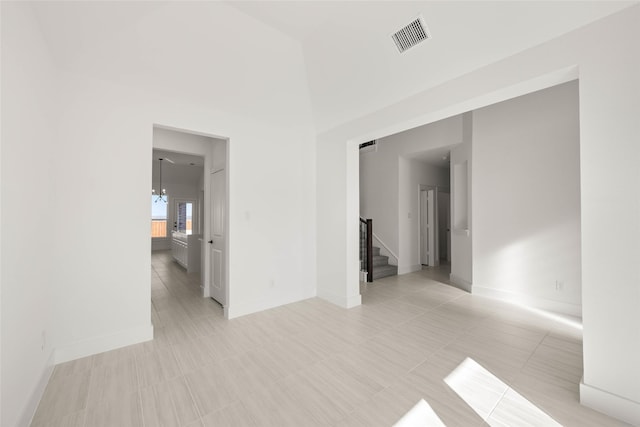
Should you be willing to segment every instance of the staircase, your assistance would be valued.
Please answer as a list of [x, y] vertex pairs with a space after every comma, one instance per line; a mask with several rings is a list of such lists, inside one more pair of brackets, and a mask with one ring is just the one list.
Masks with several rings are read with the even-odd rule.
[[397, 275], [397, 266], [389, 264], [387, 256], [380, 255], [380, 248], [373, 246], [373, 278], [374, 280], [389, 276]]
[[388, 256], [380, 255], [380, 248], [373, 245], [373, 220], [360, 217], [360, 268], [361, 272], [366, 274], [366, 282], [371, 282], [374, 280], [389, 276], [397, 275], [397, 266], [388, 263]]

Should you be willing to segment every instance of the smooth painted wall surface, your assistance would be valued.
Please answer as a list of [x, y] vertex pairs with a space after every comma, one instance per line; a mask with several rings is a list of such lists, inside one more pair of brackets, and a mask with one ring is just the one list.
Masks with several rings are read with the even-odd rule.
[[[598, 390], [603, 397], [586, 403], [605, 412], [638, 423], [640, 399], [640, 368], [637, 363], [640, 358], [640, 270], [636, 267], [640, 254], [640, 199], [628, 196], [638, 192], [640, 147], [636, 140], [639, 133], [640, 99], [630, 95], [640, 93], [638, 53], [640, 49], [640, 6], [634, 6], [553, 40], [427, 90], [383, 109], [320, 134], [317, 143], [318, 199], [317, 203], [318, 239], [318, 294], [328, 288], [334, 293], [357, 293], [357, 278], [353, 280], [357, 265], [332, 262], [337, 257], [357, 257], [357, 247], [351, 248], [347, 240], [343, 249], [331, 243], [343, 241], [348, 236], [357, 236], [357, 207], [348, 208], [345, 183], [354, 183], [357, 192], [358, 161], [347, 156], [348, 150], [357, 151], [357, 147], [349, 147], [346, 141], [362, 142], [435, 121], [579, 78], [581, 202], [582, 306], [584, 333], [584, 385]], [[617, 221], [611, 224], [611, 206], [617, 206]], [[602, 249], [616, 247], [616, 252]]]
[[[155, 74], [142, 84], [134, 77], [148, 75], [142, 61], [168, 52], [149, 49], [147, 43], [172, 37], [169, 47], [195, 46], [197, 34], [190, 27], [201, 7], [216, 8], [214, 19], [231, 22], [244, 17], [220, 3], [181, 8], [179, 24], [172, 21], [175, 4], [75, 3], [44, 3], [3, 5], [2, 55], [13, 55], [12, 61], [3, 61], [2, 122], [16, 124], [3, 129], [3, 205], [19, 203], [21, 211], [3, 212], [3, 249], [2, 254], [3, 328], [21, 326], [3, 338], [3, 425], [12, 426], [19, 417], [30, 417], [28, 405], [48, 367], [40, 347], [42, 329], [50, 330], [49, 350], [59, 362], [151, 339], [150, 286], [149, 196], [151, 185], [152, 132], [155, 124], [229, 137], [230, 285], [230, 317], [238, 316], [315, 295], [315, 167], [312, 123], [300, 46], [270, 28], [251, 22], [252, 40], [261, 40], [237, 50], [224, 44], [211, 46], [207, 57], [229, 66], [205, 76], [234, 94], [230, 105], [226, 96], [201, 97], [185, 89], [195, 85], [194, 67], [173, 67], [165, 86], [154, 83]], [[96, 18], [105, 25], [74, 27], [73, 40], [102, 40], [87, 52], [62, 51], [57, 39], [48, 37], [50, 51], [39, 39], [41, 29], [51, 36], [53, 19], [61, 29]], [[118, 27], [119, 19], [130, 19], [129, 8], [162, 8], [144, 17], [144, 32], [134, 25]], [[125, 30], [127, 43], [117, 43], [119, 50], [109, 49], [109, 35]], [[43, 236], [47, 236], [46, 259], [40, 270], [31, 268], [35, 259], [40, 263]], [[101, 233], [94, 224], [109, 222], [117, 232]], [[247, 67], [247, 61], [265, 61], [264, 67]], [[14, 232], [8, 232], [7, 220], [17, 220]], [[5, 186], [10, 181], [21, 187], [19, 193]], [[49, 54], [54, 57], [55, 71], [47, 66]], [[104, 74], [93, 68], [102, 64], [109, 67]], [[55, 162], [44, 155], [55, 148]], [[28, 12], [33, 6], [40, 26]], [[23, 256], [14, 268], [10, 265], [18, 255]], [[228, 73], [239, 77], [220, 81]], [[21, 343], [6, 352], [15, 339]], [[254, 84], [260, 86], [258, 94], [252, 90]]]
[[472, 113], [465, 113], [463, 117], [463, 143], [453, 148], [451, 152], [450, 172], [451, 188], [451, 213], [452, 217], [451, 236], [451, 268], [450, 279], [454, 284], [462, 289], [470, 291], [473, 280], [472, 264], [473, 256], [472, 252], [473, 232], [473, 211], [472, 202], [473, 198], [471, 181], [473, 167], [472, 150]]
[[381, 139], [378, 143], [378, 147], [376, 152], [361, 153], [359, 158], [360, 172], [359, 186], [360, 192], [360, 217], [365, 218], [373, 219], [374, 232], [393, 253], [398, 254], [399, 250], [398, 217], [399, 191], [399, 159], [392, 146]]
[[46, 50], [46, 44], [39, 32], [30, 9], [2, 2], [2, 35], [1, 39], [2, 69], [1, 91], [2, 99], [1, 196], [2, 200], [1, 283], [2, 287], [1, 328], [1, 426], [13, 426], [30, 422], [22, 414], [34, 411], [52, 368], [51, 355], [54, 347], [51, 300], [54, 294], [52, 279], [53, 266], [52, 256], [55, 251], [55, 237], [50, 230], [55, 220], [50, 210], [56, 199], [57, 187], [52, 180], [54, 163], [54, 145], [57, 135], [54, 101], [58, 94], [55, 85], [56, 72]]
[[580, 161], [579, 142], [578, 81], [567, 83], [473, 111], [473, 216], [474, 232], [473, 255], [473, 291], [484, 294], [499, 293], [506, 297], [541, 308], [577, 316], [581, 315], [580, 210]]

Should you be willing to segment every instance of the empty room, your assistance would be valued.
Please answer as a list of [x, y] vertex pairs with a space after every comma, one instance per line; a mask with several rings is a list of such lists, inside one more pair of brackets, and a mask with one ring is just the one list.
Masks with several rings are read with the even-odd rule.
[[356, 426], [427, 425], [442, 426], [640, 426], [640, 200], [638, 196], [640, 147], [640, 5], [638, 1], [357, 1], [45, 1], [1, 1], [0, 243], [0, 424], [4, 426]]

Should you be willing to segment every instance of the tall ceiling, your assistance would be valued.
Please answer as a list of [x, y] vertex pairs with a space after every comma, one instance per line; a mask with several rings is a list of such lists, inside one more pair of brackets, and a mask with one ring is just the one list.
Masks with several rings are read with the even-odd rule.
[[[591, 1], [395, 1], [272, 2], [252, 1], [230, 3], [235, 7], [301, 42], [306, 62], [308, 80], [317, 127], [322, 130], [374, 111], [422, 91], [578, 28], [628, 6], [635, 2]], [[400, 55], [397, 51], [389, 35], [410, 22], [417, 14], [422, 14], [433, 38]]]
[[[175, 93], [188, 93], [191, 88], [207, 95], [206, 87], [218, 78], [230, 85], [252, 85], [233, 74], [224, 74], [224, 61], [241, 61], [250, 66], [268, 66], [268, 59], [255, 64], [239, 50], [222, 58], [215, 52], [236, 39], [251, 40], [253, 26], [269, 27], [300, 46], [316, 131], [329, 129], [531, 47], [537, 45], [632, 5], [639, 1], [273, 1], [219, 2], [93, 2], [39, 3], [36, 12], [55, 61], [63, 67], [69, 66], [126, 84], [159, 86], [176, 84]], [[433, 38], [399, 55], [389, 36], [418, 15], [422, 14]], [[161, 15], [164, 8], [171, 8], [172, 25], [163, 25], [162, 34], [151, 31], [150, 20]], [[220, 39], [219, 25], [229, 25], [228, 38]], [[173, 58], [192, 67], [183, 69], [168, 63]]]

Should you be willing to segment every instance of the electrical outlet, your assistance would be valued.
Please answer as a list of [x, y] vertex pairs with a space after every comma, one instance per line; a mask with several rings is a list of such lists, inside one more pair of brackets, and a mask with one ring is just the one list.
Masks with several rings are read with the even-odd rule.
[[41, 344], [41, 349], [43, 352], [46, 346], [46, 331], [43, 330], [41, 333], [41, 339], [42, 337]]
[[555, 286], [555, 290], [558, 291], [562, 291], [564, 288], [564, 282], [557, 280], [556, 279]]
[[274, 288], [275, 284], [275, 283], [274, 279], [270, 279], [269, 282], [269, 288]]

